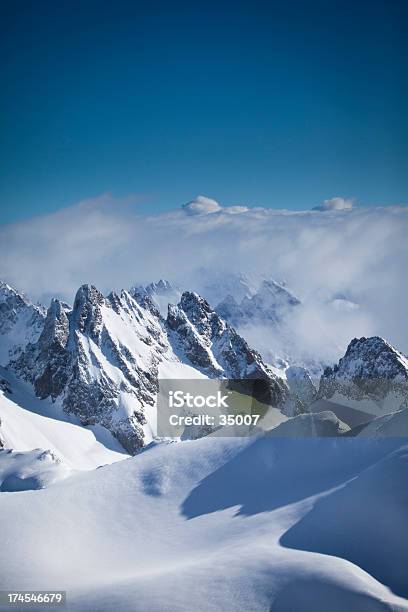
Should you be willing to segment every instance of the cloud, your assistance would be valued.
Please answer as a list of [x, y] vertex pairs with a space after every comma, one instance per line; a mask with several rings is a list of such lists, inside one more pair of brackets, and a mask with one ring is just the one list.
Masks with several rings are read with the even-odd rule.
[[200, 195], [193, 200], [182, 206], [187, 213], [194, 215], [204, 215], [209, 214], [220, 211], [221, 207], [219, 203], [213, 199]]
[[322, 204], [314, 208], [314, 210], [326, 211], [335, 210], [348, 210], [352, 209], [354, 204], [353, 200], [349, 198], [338, 197], [334, 197], [329, 199], [324, 200]]
[[187, 213], [191, 215], [206, 215], [215, 213], [240, 214], [249, 211], [248, 207], [240, 205], [235, 205], [226, 207], [222, 207], [216, 200], [201, 195], [181, 207]]
[[[240, 272], [282, 280], [304, 301], [305, 308], [291, 324], [304, 348], [323, 354], [330, 342], [342, 351], [353, 336], [379, 334], [408, 353], [408, 330], [406, 323], [408, 248], [408, 207], [398, 207], [349, 209], [346, 215], [318, 214], [314, 211], [281, 211], [240, 207], [231, 214], [230, 207], [207, 205], [208, 199], [193, 201], [208, 213], [192, 214], [184, 208], [157, 215], [143, 215], [138, 212], [138, 196], [120, 200], [106, 193], [52, 214], [0, 227], [0, 278], [20, 288], [33, 298], [47, 302], [53, 294], [71, 303], [78, 287], [83, 283], [93, 283], [104, 292], [167, 277], [186, 289], [203, 290], [203, 268], [222, 279], [225, 272]], [[355, 309], [337, 309], [330, 304], [338, 294], [360, 307]], [[266, 332], [258, 333], [265, 345], [273, 347], [274, 337]]]
[[248, 207], [240, 205], [232, 205], [234, 206], [225, 207], [222, 209], [224, 213], [231, 214], [241, 214], [246, 212], [250, 209]]

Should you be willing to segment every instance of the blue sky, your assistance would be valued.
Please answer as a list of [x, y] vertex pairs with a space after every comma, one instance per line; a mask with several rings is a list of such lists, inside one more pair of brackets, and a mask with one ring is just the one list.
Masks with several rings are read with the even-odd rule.
[[0, 179], [1, 223], [53, 211], [109, 190], [119, 197], [131, 193], [141, 194], [141, 211], [156, 212], [177, 207], [201, 192], [226, 204], [243, 204], [298, 209], [310, 208], [335, 195], [355, 198], [360, 205], [407, 204], [407, 44], [404, 35], [408, 4], [404, 1], [295, 0], [291, 2], [159, 2], [27, 1], [19, 3], [9, 0], [2, 3], [0, 49], [2, 61]]

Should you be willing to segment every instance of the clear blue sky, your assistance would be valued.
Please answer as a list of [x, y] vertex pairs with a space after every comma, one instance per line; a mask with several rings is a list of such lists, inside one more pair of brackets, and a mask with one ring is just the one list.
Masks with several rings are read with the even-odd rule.
[[4, 0], [0, 7], [1, 101], [0, 222], [41, 214], [109, 190], [119, 196], [132, 192], [147, 194], [142, 209], [151, 212], [177, 207], [201, 192], [226, 204], [240, 203], [293, 208], [309, 208], [334, 195], [355, 197], [361, 204], [407, 203], [407, 24], [408, 4], [407, 0], [327, 0], [186, 2], [58, 0]]

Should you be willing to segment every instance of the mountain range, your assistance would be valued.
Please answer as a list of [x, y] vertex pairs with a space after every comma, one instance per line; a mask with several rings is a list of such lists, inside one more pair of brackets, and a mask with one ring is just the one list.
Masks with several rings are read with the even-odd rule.
[[[408, 379], [408, 360], [380, 337], [353, 339], [338, 364], [327, 365], [320, 379], [313, 377], [304, 367], [294, 364], [281, 371], [268, 364], [231, 325], [238, 320], [268, 319], [271, 325], [279, 325], [280, 313], [302, 304], [283, 284], [263, 280], [258, 291], [249, 288], [239, 305], [230, 294], [214, 310], [204, 298], [192, 291], [182, 292], [167, 281], [162, 280], [144, 287], [138, 286], [105, 296], [90, 284], [80, 287], [71, 306], [53, 298], [47, 311], [5, 283], [1, 283], [0, 322], [2, 366], [6, 368], [3, 389], [6, 394], [11, 383], [7, 381], [7, 372], [28, 384], [34, 397], [50, 401], [54, 408], [73, 418], [84, 427], [101, 426], [116, 438], [126, 452], [134, 454], [155, 438], [156, 419], [155, 404], [161, 380], [210, 379], [263, 380], [264, 402], [278, 409], [284, 420], [331, 410], [352, 429], [379, 417], [407, 408], [405, 385]], [[176, 305], [168, 300], [174, 297], [179, 300]], [[240, 289], [244, 283], [241, 276], [238, 281]]]
[[[354, 338], [338, 362], [324, 364], [318, 377], [298, 362], [270, 364], [241, 333], [249, 320], [283, 329], [287, 312], [303, 305], [283, 284], [264, 279], [257, 285], [246, 286], [241, 276], [235, 297], [230, 293], [235, 283], [230, 279], [220, 302], [163, 281], [104, 295], [92, 285], [80, 286], [71, 306], [55, 297], [47, 310], [4, 282], [0, 287], [0, 524], [8, 526], [0, 563], [0, 587], [66, 589], [68, 612], [150, 609], [186, 612], [192, 607], [203, 612], [254, 610], [322, 612], [407, 610], [408, 534], [405, 517], [408, 510], [405, 438], [408, 434], [408, 359], [381, 337]], [[222, 428], [186, 428], [177, 441], [157, 437], [157, 396], [164, 381], [237, 381], [241, 393], [254, 382], [262, 392], [252, 400], [267, 408], [258, 425], [248, 432], [238, 428], [227, 434]], [[222, 287], [218, 281], [213, 287], [213, 298], [219, 297]]]

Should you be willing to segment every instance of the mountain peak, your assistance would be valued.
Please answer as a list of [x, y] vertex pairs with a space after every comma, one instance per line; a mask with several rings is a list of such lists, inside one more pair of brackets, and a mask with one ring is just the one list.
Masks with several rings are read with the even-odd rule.
[[164, 293], [172, 291], [177, 289], [171, 282], [165, 279], [159, 279], [159, 281], [151, 283], [145, 287], [146, 291], [150, 294], [158, 294], [160, 295]]
[[258, 399], [282, 407], [287, 398], [288, 390], [285, 383], [277, 379], [271, 370], [263, 361], [259, 353], [249, 347], [246, 341], [224, 320], [213, 310], [205, 299], [195, 292], [184, 292], [178, 306], [170, 305], [168, 317], [166, 323], [170, 330], [178, 336], [178, 344], [183, 347], [183, 352], [193, 366], [198, 368], [211, 377], [217, 377], [243, 380], [247, 379], [261, 381]]
[[0, 281], [0, 365], [6, 365], [9, 361], [17, 356], [24, 348], [29, 343], [37, 340], [41, 332], [45, 317], [45, 310], [40, 306], [34, 305], [25, 295], [6, 283]]
[[228, 295], [224, 300], [220, 302], [216, 308], [217, 312], [231, 324], [235, 326], [245, 325], [249, 322], [275, 324], [279, 324], [293, 308], [300, 305], [301, 301], [290, 292], [285, 286], [271, 279], [267, 279], [262, 281], [258, 290], [252, 294], [244, 296], [239, 303], [232, 295]]
[[408, 378], [408, 359], [383, 338], [379, 336], [355, 338], [348, 345], [345, 355], [339, 362], [337, 369], [341, 371], [352, 368], [356, 375], [385, 377], [395, 376], [397, 372]]
[[406, 400], [408, 377], [408, 359], [384, 339], [378, 336], [355, 338], [349, 343], [345, 354], [334, 367], [325, 369], [321, 378], [318, 395], [320, 399], [329, 399], [367, 413], [367, 415], [381, 415], [401, 408], [406, 406]]
[[271, 279], [263, 281], [259, 290], [257, 293], [258, 298], [261, 299], [269, 298], [271, 295], [276, 300], [280, 301], [281, 305], [287, 304], [292, 306], [297, 305], [301, 303], [299, 299], [284, 286], [276, 281]]
[[43, 350], [47, 347], [51, 346], [53, 343], [57, 344], [61, 347], [65, 347], [68, 339], [69, 329], [69, 325], [68, 314], [71, 309], [67, 304], [55, 298], [53, 298], [47, 312], [43, 330], [39, 338], [39, 343]]
[[30, 302], [23, 293], [17, 290], [13, 287], [7, 283], [0, 281], [0, 303], [9, 302], [10, 304], [13, 300], [16, 305], [25, 305], [30, 304]]
[[105, 300], [104, 296], [102, 294], [94, 285], [84, 284], [78, 290], [75, 297], [73, 309], [73, 316], [79, 331], [84, 332], [88, 327], [92, 336], [96, 337], [99, 333], [101, 325], [101, 316], [100, 309]]
[[78, 290], [75, 297], [74, 304], [74, 310], [80, 307], [84, 304], [88, 302], [94, 305], [98, 304], [103, 302], [104, 297], [100, 291], [93, 285], [87, 284], [83, 284]]
[[180, 301], [180, 305], [183, 311], [190, 316], [193, 323], [198, 320], [202, 319], [203, 315], [207, 315], [213, 312], [208, 302], [202, 297], [198, 293], [189, 291], [185, 291], [182, 295]]

